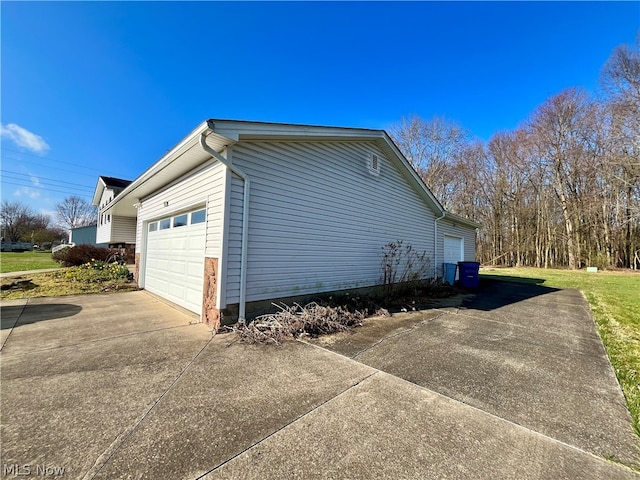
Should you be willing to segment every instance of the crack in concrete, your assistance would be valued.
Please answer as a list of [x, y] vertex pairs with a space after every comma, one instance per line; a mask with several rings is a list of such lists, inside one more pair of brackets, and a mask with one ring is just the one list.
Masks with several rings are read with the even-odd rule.
[[[355, 383], [349, 386], [344, 390], [320, 403], [310, 410], [300, 415], [264, 437], [221, 463], [212, 468], [212, 469], [197, 477], [196, 480], [202, 479], [243, 454], [256, 447], [286, 428], [304, 418], [328, 403], [338, 398], [359, 385], [373, 376], [381, 373], [382, 372], [376, 369], [375, 371], [369, 374]], [[305, 342], [300, 342], [309, 345]], [[324, 349], [322, 350], [329, 351]]]
[[373, 344], [358, 352], [351, 358], [355, 360], [359, 356], [376, 347], [385, 341], [411, 332], [420, 326], [425, 325], [427, 322], [439, 319], [444, 316], [451, 312], [444, 312], [439, 315], [429, 318], [423, 320], [415, 324], [409, 328], [393, 334], [385, 336], [380, 339]]
[[0, 348], [1, 352], [5, 347], [9, 338], [13, 332], [14, 329], [17, 325], [26, 307], [29, 303], [30, 299], [26, 299], [28, 300], [22, 305], [22, 308], [16, 319], [16, 320], [12, 326], [11, 325], [10, 331], [5, 340]]
[[82, 480], [94, 478], [100, 471], [120, 449], [135, 432], [143, 422], [163, 399], [183, 377], [198, 358], [202, 354], [216, 335], [212, 335], [211, 337], [176, 377], [173, 381], [148, 409], [145, 413], [116, 436], [112, 442], [96, 459], [93, 466], [82, 476]]
[[[580, 453], [599, 460], [603, 462], [612, 464], [629, 472], [638, 473], [636, 469], [620, 461], [595, 454], [580, 447], [561, 440], [536, 430], [532, 428], [483, 409], [479, 407], [460, 399], [455, 398], [439, 391], [423, 385], [418, 384], [401, 377], [377, 368], [322, 346], [298, 340], [306, 345], [316, 348], [340, 357], [345, 358], [375, 370], [374, 373], [361, 380], [358, 384], [371, 377], [377, 374], [387, 375], [412, 386], [457, 404], [460, 404], [482, 414], [506, 423], [552, 442], [562, 445]], [[429, 319], [427, 319], [415, 325], [410, 330], [420, 324], [425, 324]], [[220, 467], [217, 467], [212, 470], [200, 478]], [[452, 312], [445, 312], [444, 315]], [[433, 318], [440, 318], [442, 315]]]

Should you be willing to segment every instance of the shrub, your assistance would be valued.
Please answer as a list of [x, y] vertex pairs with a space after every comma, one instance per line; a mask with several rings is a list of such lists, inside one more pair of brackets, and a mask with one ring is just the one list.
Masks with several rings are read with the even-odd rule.
[[105, 262], [115, 251], [111, 249], [98, 247], [90, 245], [78, 245], [73, 247], [60, 250], [52, 254], [52, 258], [63, 266], [67, 267], [84, 265], [93, 261], [100, 261]]
[[70, 268], [64, 272], [64, 277], [71, 280], [84, 283], [98, 283], [122, 279], [132, 280], [133, 275], [129, 271], [126, 265], [115, 263], [105, 263], [104, 261], [94, 260], [83, 265]]

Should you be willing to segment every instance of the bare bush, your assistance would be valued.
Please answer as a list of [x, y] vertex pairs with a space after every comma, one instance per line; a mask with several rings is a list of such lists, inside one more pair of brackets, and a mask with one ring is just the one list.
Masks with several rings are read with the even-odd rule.
[[303, 306], [296, 304], [291, 306], [274, 304], [280, 311], [258, 317], [250, 323], [240, 322], [233, 327], [240, 340], [248, 343], [279, 344], [284, 341], [306, 336], [315, 336], [345, 331], [356, 326], [361, 326], [367, 312], [359, 311], [352, 312], [340, 306], [336, 307], [323, 306], [313, 302]]
[[419, 282], [424, 279], [428, 272], [430, 267], [430, 260], [426, 252], [420, 252], [414, 249], [411, 244], [404, 244], [402, 240], [388, 243], [382, 247], [383, 257], [381, 265], [382, 275], [381, 279], [385, 288], [385, 294], [390, 294], [399, 286], [406, 287]]

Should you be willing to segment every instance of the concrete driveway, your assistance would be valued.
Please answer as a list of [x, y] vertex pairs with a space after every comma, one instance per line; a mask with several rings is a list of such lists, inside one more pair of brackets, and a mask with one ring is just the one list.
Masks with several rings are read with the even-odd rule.
[[[349, 335], [339, 335], [313, 343], [293, 342], [280, 347], [237, 344], [231, 335], [214, 335], [191, 315], [173, 308], [145, 292], [9, 301], [2, 303], [1, 402], [2, 478], [13, 478], [21, 474], [51, 478], [257, 478], [540, 478], [631, 479], [639, 476], [611, 458], [630, 464], [638, 460], [637, 445], [623, 399], [581, 296], [575, 292], [557, 291], [507, 294], [481, 296], [460, 308], [451, 306], [375, 321]], [[574, 317], [558, 317], [559, 312], [578, 312]]]

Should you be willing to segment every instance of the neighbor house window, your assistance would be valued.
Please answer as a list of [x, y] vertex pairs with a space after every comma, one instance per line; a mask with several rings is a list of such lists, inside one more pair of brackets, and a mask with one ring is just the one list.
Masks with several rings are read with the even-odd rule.
[[173, 228], [177, 227], [186, 226], [188, 222], [188, 215], [186, 214], [182, 214], [184, 215], [180, 215], [173, 218]]
[[195, 211], [191, 213], [191, 224], [204, 223], [206, 218], [206, 211], [207, 210], [203, 209], [201, 210]]
[[171, 225], [171, 219], [169, 218], [165, 219], [164, 219], [159, 222], [159, 228], [160, 230], [169, 229]]

